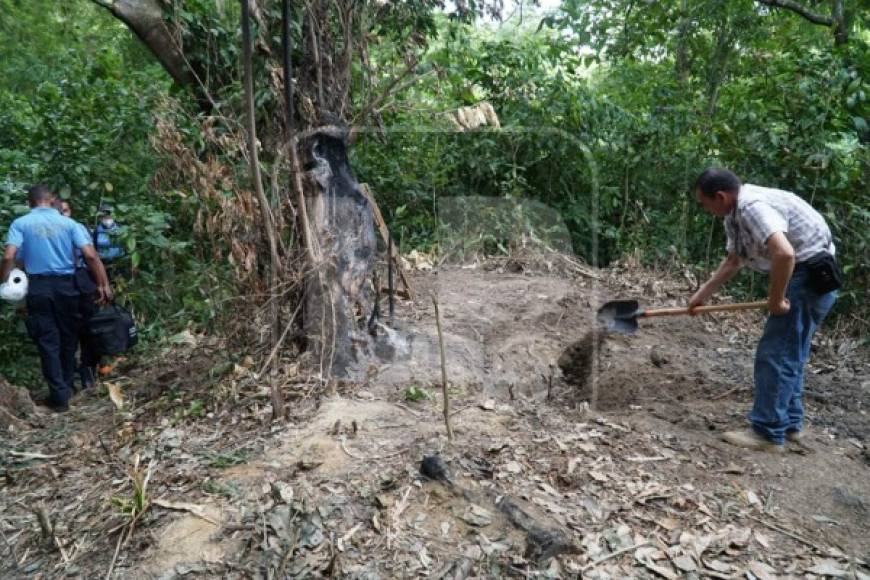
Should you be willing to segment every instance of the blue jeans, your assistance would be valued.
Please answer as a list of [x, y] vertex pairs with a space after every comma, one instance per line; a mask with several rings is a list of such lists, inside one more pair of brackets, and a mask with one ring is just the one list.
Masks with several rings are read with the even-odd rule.
[[72, 394], [75, 365], [75, 357], [80, 320], [79, 307], [79, 293], [71, 277], [42, 277], [34, 276], [30, 278], [27, 299], [28, 316], [26, 324], [30, 336], [38, 348], [43, 374], [49, 387], [49, 402], [56, 406], [66, 406]]
[[800, 431], [803, 427], [802, 385], [805, 365], [809, 357], [812, 336], [832, 307], [837, 297], [836, 291], [821, 295], [809, 288], [807, 282], [808, 273], [803, 265], [797, 265], [787, 289], [786, 295], [791, 305], [789, 312], [780, 316], [769, 316], [762, 336], [757, 347], [754, 371], [755, 382], [753, 408], [748, 417], [756, 431], [774, 443], [783, 444], [786, 432]]

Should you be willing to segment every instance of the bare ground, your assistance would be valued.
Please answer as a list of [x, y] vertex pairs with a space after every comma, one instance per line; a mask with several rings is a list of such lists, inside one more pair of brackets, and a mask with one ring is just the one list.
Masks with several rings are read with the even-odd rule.
[[[416, 301], [399, 303], [395, 335], [384, 335], [378, 352], [390, 359], [372, 366], [365, 383], [321, 385], [306, 375], [304, 361], [281, 361], [278, 373], [293, 409], [288, 423], [269, 425], [268, 387], [254, 377], [252, 360], [231, 361], [218, 340], [193, 336], [112, 382], [125, 394], [125, 409], [119, 412], [104, 394], [81, 395], [68, 415], [37, 417], [32, 428], [8, 432], [0, 459], [0, 524], [5, 552], [0, 573], [4, 578], [65, 577], [172, 578], [291, 578], [640, 577], [868, 577], [870, 557], [870, 457], [868, 453], [870, 386], [866, 351], [820, 333], [806, 380], [809, 439], [780, 456], [743, 452], [718, 441], [722, 430], [742, 426], [750, 401], [752, 346], [760, 330], [760, 315], [670, 319], [643, 323], [638, 335], [603, 339], [589, 382], [582, 386], [566, 383], [557, 364], [561, 355], [589, 332], [595, 305], [609, 297], [639, 297], [648, 305], [678, 304], [689, 291], [686, 281], [658, 278], [634, 269], [597, 272], [557, 260], [549, 264], [509, 262], [415, 274]], [[440, 367], [430, 293], [436, 293], [443, 313], [455, 441], [447, 442], [441, 412]], [[439, 453], [451, 473], [451, 483], [427, 480], [418, 473], [422, 458]]]

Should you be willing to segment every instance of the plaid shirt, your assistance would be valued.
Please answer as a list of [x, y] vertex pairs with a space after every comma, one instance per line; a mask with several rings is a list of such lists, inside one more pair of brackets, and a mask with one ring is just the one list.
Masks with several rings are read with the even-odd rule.
[[800, 197], [787, 191], [744, 184], [740, 190], [735, 208], [724, 220], [727, 238], [727, 251], [738, 255], [748, 265], [758, 272], [770, 272], [769, 252], [766, 243], [769, 237], [776, 232], [782, 232], [794, 249], [796, 263], [803, 262], [820, 253], [827, 252], [833, 255], [835, 250], [830, 230], [823, 217]]

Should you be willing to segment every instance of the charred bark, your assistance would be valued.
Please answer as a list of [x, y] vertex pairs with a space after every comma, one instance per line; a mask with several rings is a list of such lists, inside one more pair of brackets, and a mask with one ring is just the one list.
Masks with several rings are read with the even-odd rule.
[[317, 262], [307, 277], [303, 324], [310, 348], [319, 358], [323, 375], [341, 378], [352, 378], [365, 371], [365, 361], [371, 351], [371, 337], [367, 330], [367, 323], [374, 306], [374, 294], [371, 283], [377, 247], [372, 209], [354, 176], [347, 157], [347, 129], [334, 124], [319, 128], [302, 144], [309, 168], [308, 175], [316, 190], [306, 201]]
[[[310, 0], [293, 12], [287, 0], [282, 5], [284, 46], [286, 136], [264, 131], [264, 144], [290, 140], [289, 155], [294, 189], [306, 259], [302, 326], [310, 349], [318, 357], [323, 376], [352, 377], [365, 367], [372, 340], [365, 327], [375, 304], [371, 281], [377, 249], [372, 208], [353, 175], [347, 156], [348, 130], [336, 119], [323, 120], [325, 111], [347, 114], [351, 59], [354, 52], [354, 3], [348, 0]], [[203, 63], [185, 57], [181, 41], [165, 23], [166, 2], [162, 0], [90, 0], [108, 10], [139, 37], [178, 84], [193, 86], [202, 109], [209, 111], [213, 104], [199, 68]], [[291, 11], [303, 30], [297, 45], [298, 61], [291, 61]], [[267, 232], [261, 253], [271, 255], [273, 266], [277, 267], [275, 240], [279, 232]], [[265, 212], [269, 209], [254, 174], [256, 193]], [[249, 134], [254, 137], [252, 110], [246, 110]], [[257, 20], [256, 2], [251, 0], [251, 16]], [[256, 165], [256, 149], [249, 151], [251, 162]], [[263, 117], [270, 118], [271, 111], [262, 111]]]

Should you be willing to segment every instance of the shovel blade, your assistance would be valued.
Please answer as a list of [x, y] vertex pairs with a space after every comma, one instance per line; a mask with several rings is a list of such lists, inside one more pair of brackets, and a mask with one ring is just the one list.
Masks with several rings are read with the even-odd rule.
[[616, 300], [614, 301], [609, 301], [599, 308], [597, 315], [597, 321], [601, 325], [608, 331], [616, 332], [622, 334], [633, 334], [638, 329], [637, 317], [641, 313], [638, 301], [634, 300]]

